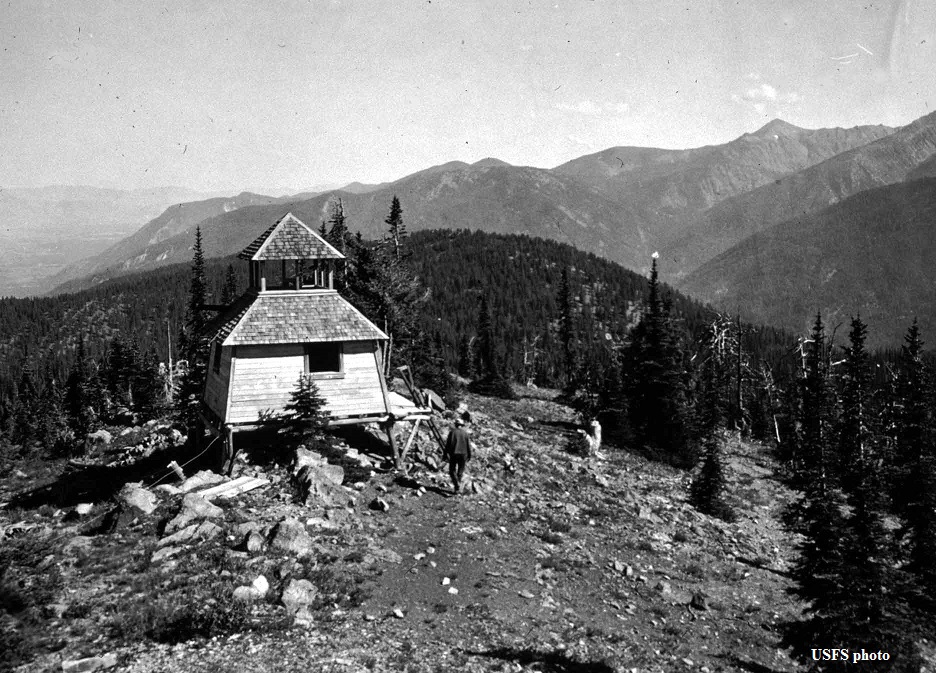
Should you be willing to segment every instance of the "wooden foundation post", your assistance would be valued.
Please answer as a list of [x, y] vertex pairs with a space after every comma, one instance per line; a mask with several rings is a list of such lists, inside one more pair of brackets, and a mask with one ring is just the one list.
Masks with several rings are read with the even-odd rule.
[[220, 468], [223, 474], [230, 476], [233, 470], [236, 453], [234, 442], [234, 430], [232, 426], [228, 425], [223, 430], [225, 434], [222, 445], [222, 458]]
[[384, 423], [384, 429], [387, 435], [389, 444], [391, 449], [394, 466], [399, 470], [401, 463], [401, 461], [398, 449], [395, 440], [393, 433], [394, 425], [394, 420], [389, 420]]
[[411, 447], [412, 446], [417, 435], [421, 419], [416, 419], [413, 425], [412, 430], [405, 444], [401, 453], [400, 460], [404, 467], [404, 473], [406, 472], [405, 465], [406, 458]]

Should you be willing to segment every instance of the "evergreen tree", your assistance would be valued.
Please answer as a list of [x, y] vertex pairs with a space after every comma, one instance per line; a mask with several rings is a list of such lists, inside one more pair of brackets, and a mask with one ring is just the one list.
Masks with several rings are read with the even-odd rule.
[[563, 362], [567, 384], [570, 388], [574, 385], [573, 381], [577, 370], [575, 352], [575, 332], [573, 298], [570, 280], [570, 274], [569, 267], [564, 267], [562, 273], [560, 283], [558, 300], [559, 308], [559, 336], [562, 347], [563, 357]]
[[50, 366], [47, 372], [43, 389], [39, 402], [42, 412], [38, 420], [38, 426], [37, 430], [38, 438], [47, 449], [55, 454], [60, 454], [66, 451], [69, 443], [73, 436], [68, 425], [68, 420], [65, 410], [65, 392], [63, 387], [56, 378]]
[[84, 337], [78, 341], [76, 352], [75, 361], [66, 383], [65, 404], [69, 420], [69, 425], [75, 435], [78, 442], [83, 442], [86, 435], [94, 431], [98, 423], [98, 415], [94, 408], [94, 400], [100, 400], [101, 396], [96, 394], [98, 387], [94, 380], [95, 376], [90, 358], [86, 354]]
[[178, 404], [182, 419], [191, 433], [198, 426], [201, 401], [207, 370], [207, 361], [208, 339], [205, 333], [209, 317], [204, 309], [207, 284], [205, 274], [205, 264], [200, 227], [197, 227], [192, 262], [187, 309], [183, 333], [182, 346], [187, 365], [179, 386]]
[[221, 304], [228, 305], [232, 303], [238, 297], [238, 283], [236, 273], [232, 264], [228, 264], [225, 279], [221, 294]]
[[388, 226], [387, 235], [387, 239], [390, 244], [394, 258], [395, 257], [398, 261], [404, 257], [404, 243], [407, 236], [406, 228], [402, 216], [402, 209], [398, 197], [394, 195], [391, 202], [390, 210], [385, 222]]
[[496, 333], [487, 298], [483, 295], [479, 307], [478, 328], [479, 377], [471, 384], [470, 389], [476, 393], [508, 399], [512, 399], [516, 397], [503, 370], [503, 360], [499, 352]]
[[322, 397], [312, 375], [303, 373], [299, 378], [296, 388], [291, 392], [290, 401], [285, 407], [285, 413], [283, 419], [282, 432], [289, 440], [297, 445], [301, 444], [312, 450], [318, 450], [331, 445], [327, 431], [329, 416], [325, 409], [325, 401]]
[[430, 296], [409, 264], [405, 251], [399, 249], [405, 242], [399, 235], [396, 240], [387, 235], [374, 247], [363, 245], [354, 245], [352, 249], [353, 264], [346, 291], [351, 301], [389, 336], [390, 361], [385, 365], [390, 368], [404, 364], [411, 365], [421, 355], [413, 350], [414, 341], [420, 332], [418, 306]]
[[338, 201], [333, 204], [331, 216], [329, 222], [331, 226], [326, 240], [336, 249], [343, 254], [346, 252], [349, 233], [346, 221], [346, 217], [343, 206], [343, 201], [339, 197]]
[[12, 439], [14, 443], [26, 446], [37, 438], [38, 400], [38, 396], [31, 369], [28, 365], [22, 372], [16, 390], [16, 399], [12, 415]]
[[933, 374], [923, 358], [923, 343], [917, 321], [915, 318], [907, 333], [901, 354], [896, 389], [897, 404], [895, 476], [892, 492], [896, 511], [903, 516], [910, 544], [909, 554], [910, 568], [920, 576], [926, 595], [936, 595], [936, 419], [934, 415], [934, 401]]
[[730, 380], [727, 374], [726, 361], [731, 355], [725, 344], [723, 325], [719, 320], [713, 324], [713, 332], [708, 355], [703, 368], [702, 389], [696, 431], [701, 449], [702, 463], [690, 487], [690, 501], [701, 512], [731, 521], [734, 517], [724, 498], [726, 483], [720, 433], [724, 422], [727, 403], [727, 388]]
[[631, 333], [631, 342], [626, 355], [625, 386], [627, 393], [631, 428], [638, 443], [660, 457], [682, 467], [689, 467], [695, 463], [694, 448], [691, 443], [686, 375], [686, 364], [680, 337], [670, 313], [670, 302], [661, 296], [656, 259], [654, 256], [648, 286], [648, 296], [640, 321]]

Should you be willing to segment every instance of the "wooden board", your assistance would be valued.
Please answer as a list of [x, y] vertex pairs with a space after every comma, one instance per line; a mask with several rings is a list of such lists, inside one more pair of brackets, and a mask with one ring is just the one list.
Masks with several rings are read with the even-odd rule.
[[197, 494], [209, 500], [216, 497], [222, 499], [226, 499], [255, 489], [269, 484], [271, 480], [246, 476], [242, 476], [228, 482], [211, 487], [202, 491], [198, 491]]

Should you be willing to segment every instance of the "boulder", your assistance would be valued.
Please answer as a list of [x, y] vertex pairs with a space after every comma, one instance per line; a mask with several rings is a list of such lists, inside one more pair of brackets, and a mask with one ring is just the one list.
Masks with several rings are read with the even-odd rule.
[[193, 522], [202, 519], [217, 518], [223, 516], [223, 510], [197, 494], [189, 493], [183, 497], [181, 508], [178, 513], [167, 525], [165, 531], [168, 535], [184, 528]]
[[369, 504], [369, 508], [373, 510], [386, 512], [390, 509], [390, 505], [385, 499], [377, 497]]
[[159, 563], [179, 553], [182, 549], [181, 547], [169, 546], [165, 546], [154, 552], [151, 558], [151, 564]]
[[307, 609], [314, 602], [318, 595], [318, 590], [311, 582], [305, 579], [291, 579], [284, 589], [281, 597], [281, 601], [290, 615], [295, 615], [304, 608]]
[[86, 449], [89, 449], [101, 446], [109, 446], [113, 438], [109, 431], [102, 429], [97, 431], [86, 435], [85, 442]]
[[262, 551], [266, 543], [264, 537], [257, 531], [251, 531], [246, 534], [242, 544], [242, 548], [250, 553], [254, 553]]
[[203, 470], [186, 479], [178, 487], [181, 491], [186, 493], [198, 489], [225, 481], [227, 479], [223, 475], [217, 474], [209, 470]]
[[223, 529], [219, 526], [209, 521], [203, 521], [199, 523], [193, 523], [160, 540], [157, 546], [162, 547], [169, 545], [176, 545], [199, 540], [207, 540], [215, 538], [223, 534]]
[[312, 540], [303, 524], [295, 519], [284, 519], [277, 524], [273, 530], [269, 543], [272, 548], [278, 549], [300, 557], [309, 555], [312, 551]]
[[306, 465], [299, 470], [294, 479], [299, 493], [300, 500], [306, 504], [313, 504], [325, 507], [343, 507], [353, 503], [353, 498], [336, 481], [340, 470], [341, 479], [343, 479], [343, 470], [338, 466], [320, 466]]
[[79, 516], [84, 516], [90, 513], [93, 508], [93, 504], [89, 503], [80, 503], [75, 506], [74, 512]]
[[292, 465], [292, 473], [296, 476], [305, 466], [318, 466], [327, 464], [327, 459], [316, 452], [305, 448], [305, 446], [300, 446], [296, 449]]
[[126, 507], [137, 510], [144, 514], [151, 514], [155, 509], [158, 503], [158, 499], [154, 493], [143, 487], [141, 483], [126, 483], [118, 494], [117, 498], [120, 503]]
[[269, 589], [269, 583], [263, 575], [259, 575], [249, 586], [241, 586], [236, 588], [233, 594], [234, 600], [242, 602], [252, 602], [263, 599], [266, 595]]
[[100, 657], [91, 657], [74, 660], [62, 660], [62, 669], [63, 673], [84, 673], [111, 668], [117, 665], [117, 660], [116, 654], [110, 653]]

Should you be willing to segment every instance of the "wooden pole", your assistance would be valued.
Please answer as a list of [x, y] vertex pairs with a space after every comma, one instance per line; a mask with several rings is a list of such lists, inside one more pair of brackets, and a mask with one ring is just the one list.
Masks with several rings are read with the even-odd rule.
[[408, 453], [417, 435], [421, 419], [416, 419], [411, 432], [402, 450], [400, 458], [400, 462], [405, 466], [405, 461]]
[[398, 470], [401, 466], [401, 459], [395, 440], [393, 433], [394, 426], [394, 422], [392, 419], [385, 422], [384, 426], [388, 439], [392, 454], [394, 465]]

